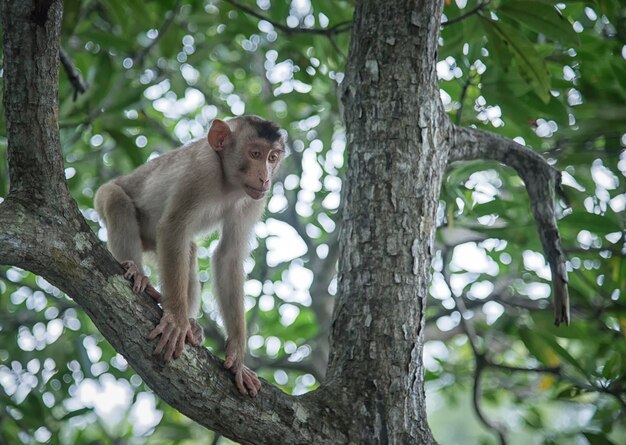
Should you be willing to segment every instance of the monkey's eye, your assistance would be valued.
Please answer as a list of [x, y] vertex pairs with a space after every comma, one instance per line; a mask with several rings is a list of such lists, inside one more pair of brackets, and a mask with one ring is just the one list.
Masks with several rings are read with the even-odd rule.
[[275, 154], [271, 154], [269, 157], [269, 161], [272, 163], [274, 163], [278, 161], [278, 156]]
[[259, 159], [261, 157], [261, 153], [258, 151], [251, 151], [250, 154], [251, 158], [255, 159]]

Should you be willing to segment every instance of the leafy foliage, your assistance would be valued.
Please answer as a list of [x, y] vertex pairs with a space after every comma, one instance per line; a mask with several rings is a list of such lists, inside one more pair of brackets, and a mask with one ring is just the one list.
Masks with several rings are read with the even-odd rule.
[[[511, 170], [492, 162], [469, 162], [451, 166], [442, 191], [425, 348], [431, 426], [441, 443], [496, 443], [495, 435], [468, 412], [475, 374], [480, 374], [479, 405], [490, 419], [506, 424], [512, 443], [618, 443], [625, 432], [626, 302], [625, 220], [626, 118], [626, 9], [620, 1], [570, 2], [494, 0], [486, 3], [447, 0], [438, 64], [442, 100], [453, 121], [497, 132], [532, 146], [562, 170], [568, 203], [563, 202], [560, 226], [563, 247], [569, 256], [573, 324], [555, 329], [549, 307], [550, 280], [522, 182]], [[101, 183], [193, 138], [202, 137], [212, 118], [253, 113], [279, 122], [289, 133], [292, 152], [275, 186], [265, 222], [257, 227], [258, 245], [247, 267], [250, 277], [246, 286], [251, 358], [247, 361], [265, 378], [292, 394], [311, 390], [323, 376], [327, 349], [326, 339], [336, 287], [335, 267], [338, 245], [339, 203], [345, 144], [338, 101], [348, 46], [352, 2], [328, 0], [281, 2], [200, 1], [66, 0], [61, 44], [89, 88], [78, 95], [65, 71], [61, 73], [59, 116], [68, 183], [88, 222], [104, 237], [92, 205], [93, 193]], [[44, 280], [14, 268], [0, 267], [0, 443], [195, 443], [208, 433], [156, 399], [71, 301]], [[201, 321], [208, 334], [207, 346], [222, 353], [220, 326], [210, 289], [210, 257], [216, 237], [210, 237], [199, 251], [205, 316]], [[468, 335], [459, 318], [462, 311], [475, 333]], [[0, 177], [7, 178], [6, 156], [0, 156]], [[0, 197], [8, 194], [8, 180], [1, 180]], [[6, 134], [4, 118], [0, 118], [0, 134]], [[6, 139], [0, 136], [0, 151], [5, 151]], [[450, 415], [460, 419], [450, 427]]]

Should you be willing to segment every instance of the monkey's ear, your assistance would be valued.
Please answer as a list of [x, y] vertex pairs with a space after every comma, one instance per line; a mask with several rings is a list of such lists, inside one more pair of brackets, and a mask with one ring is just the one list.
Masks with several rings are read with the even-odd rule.
[[223, 121], [218, 119], [214, 119], [212, 123], [207, 138], [210, 145], [215, 151], [221, 151], [224, 147], [224, 142], [232, 133], [229, 126]]

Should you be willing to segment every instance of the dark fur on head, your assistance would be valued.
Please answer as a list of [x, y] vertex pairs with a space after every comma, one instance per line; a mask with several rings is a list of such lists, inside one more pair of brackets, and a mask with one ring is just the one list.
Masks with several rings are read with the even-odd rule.
[[281, 138], [280, 128], [274, 123], [270, 121], [265, 120], [256, 116], [244, 116], [245, 120], [255, 129], [259, 138], [265, 139], [270, 142], [273, 143], [277, 141]]

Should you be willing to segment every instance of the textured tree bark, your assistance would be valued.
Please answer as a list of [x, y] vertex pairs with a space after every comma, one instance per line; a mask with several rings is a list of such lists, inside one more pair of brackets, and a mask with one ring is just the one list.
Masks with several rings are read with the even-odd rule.
[[62, 1], [40, 0], [32, 2], [2, 1], [2, 10], [4, 35], [10, 38], [4, 41], [4, 89], [3, 104], [5, 109], [7, 125], [7, 139], [13, 141], [13, 147], [27, 147], [27, 149], [8, 149], [11, 196], [27, 195], [30, 202], [49, 203], [59, 194], [69, 197], [64, 177], [63, 160], [58, 154], [60, 146], [58, 126], [58, 46], [49, 44], [60, 39], [60, 28], [54, 24], [62, 17]]
[[[310, 443], [435, 444], [425, 417], [422, 354], [425, 304], [429, 281], [439, 191], [447, 162], [484, 156], [515, 166], [527, 182], [537, 222], [547, 225], [544, 247], [557, 266], [553, 270], [566, 294], [566, 277], [555, 224], [553, 192], [558, 176], [539, 156], [505, 138], [452, 127], [441, 105], [435, 67], [442, 2], [429, 0], [363, 1], [357, 3], [343, 95], [348, 146], [348, 167], [344, 184], [339, 266], [340, 291], [333, 318], [327, 379], [318, 390], [301, 397], [290, 397], [266, 382], [256, 400], [240, 396], [220, 361], [205, 349], [188, 347], [181, 358], [165, 365], [152, 355], [153, 345], [144, 338], [160, 319], [160, 311], [148, 296], [135, 297], [121, 275], [122, 269], [91, 232], [69, 194], [64, 179], [57, 118], [59, 34], [62, 0], [3, 0], [2, 7], [4, 34], [4, 104], [7, 116], [11, 193], [0, 206], [0, 261], [38, 273], [68, 294], [86, 311], [102, 334], [161, 398], [197, 422], [241, 443], [268, 444]], [[530, 164], [540, 171], [543, 182], [528, 185]]]
[[351, 407], [356, 416], [349, 432], [350, 439], [358, 443], [435, 443], [426, 422], [422, 357], [425, 300], [427, 295], [439, 192], [448, 154], [448, 122], [441, 105], [435, 68], [442, 2], [407, 0], [383, 2], [373, 0], [360, 2], [356, 7], [343, 98], [348, 146], [348, 165], [344, 184], [342, 233], [340, 237], [339, 299], [336, 305], [331, 340], [331, 353], [327, 376], [331, 385], [342, 389], [342, 402]]

